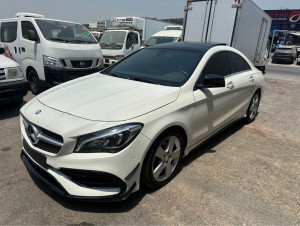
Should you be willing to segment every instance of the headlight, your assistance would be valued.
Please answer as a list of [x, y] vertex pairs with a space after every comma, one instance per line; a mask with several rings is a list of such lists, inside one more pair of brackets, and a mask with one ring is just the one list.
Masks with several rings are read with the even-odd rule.
[[44, 66], [48, 66], [53, 67], [63, 68], [63, 66], [60, 60], [59, 59], [47, 56], [43, 56]]
[[123, 55], [117, 55], [116, 58], [116, 60], [121, 60], [126, 57]]
[[22, 71], [20, 67], [16, 67], [14, 68], [8, 68], [7, 71], [7, 79], [14, 79], [23, 78], [24, 76]]
[[77, 143], [74, 152], [87, 153], [96, 153], [100, 152], [113, 153], [117, 153], [125, 148], [135, 139], [142, 129], [144, 125], [137, 123], [127, 124], [110, 128], [97, 132], [81, 136], [77, 138]]

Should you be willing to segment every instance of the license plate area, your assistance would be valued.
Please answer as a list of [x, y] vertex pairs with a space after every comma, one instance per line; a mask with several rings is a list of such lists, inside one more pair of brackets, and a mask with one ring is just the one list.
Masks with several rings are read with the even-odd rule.
[[37, 163], [41, 166], [46, 169], [48, 168], [48, 165], [46, 163], [46, 157], [40, 153], [35, 150], [31, 148], [25, 139], [23, 139], [23, 146], [26, 152], [29, 156], [30, 157]]

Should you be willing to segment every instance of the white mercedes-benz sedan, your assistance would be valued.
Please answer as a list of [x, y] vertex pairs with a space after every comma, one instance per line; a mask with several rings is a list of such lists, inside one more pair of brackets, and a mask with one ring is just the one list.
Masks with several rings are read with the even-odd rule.
[[230, 124], [242, 118], [248, 124], [256, 118], [261, 97], [263, 93], [264, 77], [242, 53], [231, 47], [215, 44], [187, 43], [172, 43], [159, 45], [143, 49], [101, 72], [67, 82], [48, 90], [34, 98], [22, 108], [20, 120], [23, 145], [21, 157], [29, 173], [35, 178], [45, 183], [50, 188], [63, 196], [77, 199], [122, 200], [140, 188], [141, 184], [153, 188], [159, 188], [168, 183], [178, 172], [182, 158], [197, 146]]

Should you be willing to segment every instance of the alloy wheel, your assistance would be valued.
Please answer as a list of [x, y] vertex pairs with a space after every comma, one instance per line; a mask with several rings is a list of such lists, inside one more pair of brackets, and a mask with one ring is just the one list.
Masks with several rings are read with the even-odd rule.
[[153, 176], [156, 181], [164, 181], [168, 179], [173, 173], [179, 161], [181, 152], [180, 143], [179, 139], [175, 136], [171, 136], [166, 138], [163, 142], [161, 142], [157, 149], [153, 160], [152, 169]]

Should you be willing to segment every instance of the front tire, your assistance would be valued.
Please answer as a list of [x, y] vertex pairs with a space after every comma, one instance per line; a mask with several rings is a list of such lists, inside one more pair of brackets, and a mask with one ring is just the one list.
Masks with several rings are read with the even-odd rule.
[[252, 123], [255, 119], [258, 113], [258, 111], [260, 100], [260, 96], [259, 92], [256, 92], [253, 96], [250, 102], [250, 104], [248, 108], [247, 113], [245, 120], [246, 123]]
[[32, 69], [33, 70], [30, 70], [27, 77], [29, 84], [31, 90], [34, 95], [38, 95], [41, 91], [41, 87], [40, 82], [38, 75], [36, 71]]
[[149, 151], [144, 162], [142, 170], [141, 179], [142, 184], [150, 188], [156, 189], [163, 186], [173, 179], [178, 171], [181, 161], [183, 150], [183, 141], [181, 136], [178, 132], [174, 131], [175, 132], [168, 132], [163, 134], [159, 137], [157, 139], [152, 146]]

